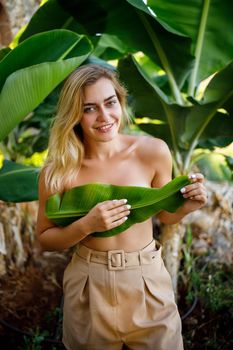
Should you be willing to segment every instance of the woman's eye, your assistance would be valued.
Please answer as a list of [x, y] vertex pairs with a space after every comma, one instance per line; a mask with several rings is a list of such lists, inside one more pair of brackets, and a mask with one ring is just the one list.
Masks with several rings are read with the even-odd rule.
[[115, 105], [117, 102], [116, 100], [112, 100], [108, 102], [108, 105], [111, 106]]
[[90, 113], [95, 111], [97, 109], [94, 107], [87, 107], [85, 108], [84, 109], [84, 113]]

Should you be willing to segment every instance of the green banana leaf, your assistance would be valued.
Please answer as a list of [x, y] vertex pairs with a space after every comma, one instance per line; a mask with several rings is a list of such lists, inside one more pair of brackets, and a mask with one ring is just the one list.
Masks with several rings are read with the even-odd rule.
[[32, 166], [28, 166], [10, 161], [4, 160], [2, 168], [0, 170], [0, 200], [7, 202], [23, 202], [37, 200], [38, 198], [38, 175], [40, 169]]
[[226, 157], [222, 154], [217, 154], [219, 153], [211, 152], [213, 153], [208, 153], [199, 158], [198, 162], [197, 160], [197, 165], [200, 170], [204, 176], [208, 178], [209, 180], [218, 182], [227, 181], [232, 185], [233, 183], [233, 174], [229, 166], [228, 165]]
[[[217, 138], [229, 138], [229, 143], [232, 142], [233, 132], [232, 126], [233, 120], [232, 106], [233, 94], [232, 86], [233, 68], [233, 62], [220, 71], [216, 73], [206, 88], [203, 99], [199, 101], [193, 100], [193, 104], [189, 106], [180, 106], [169, 101], [163, 94], [163, 93], [150, 77], [145, 72], [138, 62], [133, 57], [129, 56], [120, 60], [118, 66], [121, 80], [125, 83], [129, 91], [134, 97], [132, 105], [137, 117], [142, 118], [144, 117], [161, 121], [161, 124], [139, 123], [139, 128], [155, 137], [160, 137], [167, 142], [172, 150], [176, 144], [181, 149], [189, 150], [192, 143], [198, 144], [198, 141], [205, 141], [211, 138], [216, 138], [216, 146], [221, 146], [217, 142]], [[226, 112], [217, 110], [222, 107]]]
[[[186, 1], [182, 0], [148, 0], [147, 5], [155, 12], [157, 21], [169, 31], [190, 37], [192, 40], [192, 51], [191, 53], [195, 55], [196, 59], [195, 65], [196, 69], [195, 85], [210, 75], [221, 69], [232, 60], [233, 46], [232, 38], [233, 24], [230, 8], [232, 8], [232, 0], [217, 0], [213, 1], [205, 0]], [[127, 0], [136, 6], [136, 4], [142, 2], [142, 0]]]
[[[121, 53], [125, 49], [125, 53], [141, 51], [154, 58], [157, 63], [160, 64], [160, 59], [145, 26], [139, 15], [140, 14], [147, 18], [159, 41], [159, 46], [163, 48], [165, 54], [178, 85], [182, 84], [190, 71], [193, 61], [193, 57], [190, 53], [191, 49], [191, 39], [184, 36], [175, 34], [166, 30], [150, 13], [143, 1], [140, 1], [143, 11], [139, 11], [136, 5], [132, 4], [125, 0], [104, 0], [100, 1], [94, 0], [88, 0], [88, 7], [85, 0], [52, 0], [39, 8], [32, 18], [22, 36], [23, 39], [33, 34], [53, 28], [66, 28], [79, 33], [89, 34], [93, 44], [97, 43], [96, 38], [100, 38], [100, 33], [106, 35], [114, 40], [114, 49]], [[75, 23], [83, 28], [83, 32], [75, 28]], [[102, 45], [100, 39], [100, 47]]]
[[[233, 118], [232, 110], [228, 106], [232, 106], [233, 100], [233, 85], [232, 81], [233, 77], [233, 61], [223, 69], [217, 73], [215, 75], [206, 88], [203, 99], [200, 101], [195, 101], [195, 105], [193, 107], [186, 120], [185, 127], [185, 131], [181, 138], [183, 142], [187, 141], [191, 144], [196, 142], [200, 139], [206, 139], [221, 136], [225, 136], [233, 137], [233, 132], [232, 128]], [[222, 113], [217, 112], [221, 108], [227, 111]]]
[[[104, 31], [104, 25], [102, 17], [104, 17], [98, 9], [101, 5], [95, 5], [92, 0], [88, 0], [88, 7], [87, 5], [87, 1], [83, 0], [79, 1], [81, 4], [81, 8], [74, 8], [74, 1], [64, 1], [64, 5], [69, 2], [72, 7], [71, 11], [67, 12], [59, 3], [63, 1], [55, 0], [49, 0], [41, 6], [37, 10], [32, 17], [26, 27], [19, 39], [19, 43], [31, 36], [38, 33], [55, 29], [61, 28], [70, 30], [80, 34], [88, 34], [83, 26], [88, 20], [91, 28], [90, 32], [92, 33], [98, 31], [101, 33]], [[80, 23], [76, 21], [75, 16], [76, 18], [79, 14], [81, 21]], [[98, 25], [98, 29], [96, 28]]]
[[66, 30], [55, 30], [49, 32], [38, 34], [26, 40], [13, 50], [6, 55], [0, 63], [0, 84], [3, 84], [0, 96], [0, 140], [3, 140], [16, 125], [21, 121], [35, 108], [43, 101], [45, 97], [71, 73], [76, 68], [87, 58], [92, 50], [92, 46], [87, 38]]
[[179, 190], [190, 182], [187, 176], [179, 176], [161, 188], [150, 188], [134, 186], [119, 186], [108, 184], [104, 184], [96, 183], [75, 187], [62, 194], [58, 193], [48, 198], [46, 205], [45, 213], [48, 218], [58, 226], [65, 226], [86, 215], [96, 204], [107, 200], [120, 199], [126, 198], [131, 206], [130, 214], [127, 221], [121, 225], [113, 229], [103, 232], [97, 232], [92, 235], [99, 237], [109, 237], [124, 231], [134, 224], [144, 221], [162, 210], [174, 212], [183, 204], [184, 199]]

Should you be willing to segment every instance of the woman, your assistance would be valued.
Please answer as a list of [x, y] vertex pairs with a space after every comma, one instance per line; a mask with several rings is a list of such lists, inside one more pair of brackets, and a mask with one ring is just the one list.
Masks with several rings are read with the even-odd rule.
[[[93, 207], [87, 215], [65, 227], [56, 227], [45, 215], [45, 202], [51, 194], [65, 191], [73, 187], [95, 182], [123, 185], [151, 187], [161, 187], [172, 179], [172, 161], [170, 151], [164, 141], [147, 136], [131, 136], [120, 133], [121, 125], [127, 120], [126, 103], [126, 91], [111, 71], [96, 65], [87, 65], [79, 68], [71, 74], [64, 85], [59, 101], [57, 115], [51, 132], [48, 159], [41, 173], [39, 184], [39, 206], [37, 231], [41, 247], [46, 250], [63, 250], [79, 244], [64, 274], [64, 305], [63, 342], [68, 350], [87, 349], [106, 349], [111, 350], [122, 349], [123, 345], [135, 350], [147, 349], [158, 350], [183, 349], [181, 333], [181, 324], [174, 298], [170, 278], [161, 259], [161, 247], [153, 239], [151, 219], [135, 225], [115, 236], [103, 238], [92, 236], [92, 233], [109, 230], [122, 224], [130, 214], [130, 205], [125, 197], [118, 201], [112, 198]], [[187, 201], [173, 214], [163, 211], [158, 214], [160, 221], [169, 224], [176, 223], [189, 213], [204, 206], [206, 202], [206, 193], [202, 174], [193, 174], [191, 178], [192, 183], [181, 190]]]

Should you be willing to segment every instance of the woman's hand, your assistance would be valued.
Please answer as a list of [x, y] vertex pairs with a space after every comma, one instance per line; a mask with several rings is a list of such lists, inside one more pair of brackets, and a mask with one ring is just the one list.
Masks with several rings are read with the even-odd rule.
[[204, 176], [200, 173], [196, 173], [194, 174], [190, 174], [189, 177], [192, 183], [191, 184], [184, 187], [180, 190], [183, 195], [183, 197], [187, 199], [184, 204], [182, 208], [186, 213], [188, 213], [194, 211], [203, 207], [207, 202], [207, 193], [206, 189], [204, 185]]
[[103, 202], [99, 203], [89, 211], [89, 212], [85, 217], [89, 233], [97, 232], [101, 232], [105, 231], [110, 230], [124, 223], [127, 219], [127, 217], [130, 213], [129, 208], [130, 210], [131, 206], [127, 204], [127, 199], [122, 199], [120, 200], [110, 200]]

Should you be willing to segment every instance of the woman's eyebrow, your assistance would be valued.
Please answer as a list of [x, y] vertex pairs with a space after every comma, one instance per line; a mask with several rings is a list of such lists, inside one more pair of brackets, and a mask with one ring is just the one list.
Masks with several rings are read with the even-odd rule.
[[[104, 99], [104, 102], [108, 102], [107, 101], [112, 99], [113, 98], [117, 96], [115, 94], [108, 97], [109, 98]], [[93, 103], [89, 102], [91, 103], [87, 102], [89, 103], [84, 103], [84, 106], [92, 106], [97, 104], [95, 103]]]

